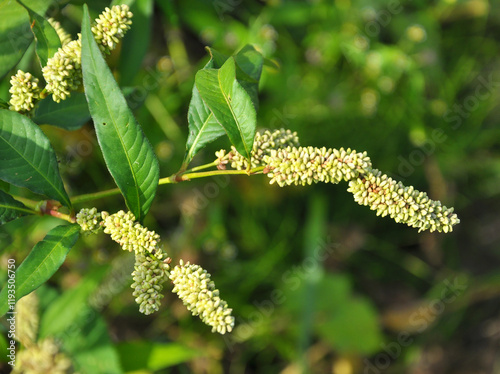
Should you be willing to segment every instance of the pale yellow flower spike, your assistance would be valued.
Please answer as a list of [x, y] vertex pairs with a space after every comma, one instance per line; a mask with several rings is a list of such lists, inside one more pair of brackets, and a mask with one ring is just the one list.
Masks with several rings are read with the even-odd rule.
[[219, 297], [219, 293], [210, 277], [209, 273], [196, 264], [185, 263], [181, 260], [179, 264], [172, 269], [169, 276], [175, 286], [172, 292], [176, 293], [193, 315], [198, 316], [206, 324], [212, 327], [212, 332], [217, 332], [224, 335], [227, 332], [231, 332], [234, 326], [234, 317], [231, 315], [232, 309], [228, 307], [227, 302], [223, 300]]

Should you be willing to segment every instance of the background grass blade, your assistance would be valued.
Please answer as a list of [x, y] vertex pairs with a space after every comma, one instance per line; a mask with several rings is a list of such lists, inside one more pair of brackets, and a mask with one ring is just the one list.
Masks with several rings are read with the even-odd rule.
[[253, 143], [256, 125], [256, 112], [249, 95], [236, 79], [236, 68], [234, 58], [229, 58], [220, 69], [205, 69], [198, 72], [195, 79], [196, 86], [203, 100], [213, 113], [218, 122], [223, 126], [231, 142], [239, 153], [249, 158]]
[[26, 207], [21, 203], [8, 194], [0, 190], [0, 225], [20, 217], [21, 216], [29, 214], [35, 214], [35, 212]]
[[82, 66], [84, 86], [90, 112], [93, 119], [97, 136], [107, 167], [124, 196], [127, 206], [134, 214], [141, 222], [151, 206], [159, 180], [159, 166], [151, 145], [128, 107], [125, 99], [104, 59], [91, 33], [88, 10], [85, 6], [82, 24]]
[[[80, 228], [77, 224], [57, 226], [48, 233], [43, 240], [37, 243], [29, 254], [15, 272], [16, 297], [16, 301], [33, 291], [49, 279], [57, 271], [64, 261], [68, 252], [72, 248], [79, 236]], [[0, 293], [0, 315], [4, 315], [8, 310], [9, 306], [7, 298], [7, 289], [5, 285]]]
[[48, 139], [38, 126], [25, 116], [9, 110], [0, 110], [0, 179], [21, 187], [25, 187], [35, 192], [43, 194], [64, 204], [69, 207], [72, 205], [64, 188], [63, 182], [59, 173], [58, 165], [55, 153]]

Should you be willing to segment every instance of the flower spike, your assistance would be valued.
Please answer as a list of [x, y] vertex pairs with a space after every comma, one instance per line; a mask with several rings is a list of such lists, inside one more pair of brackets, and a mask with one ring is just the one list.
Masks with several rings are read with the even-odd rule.
[[169, 276], [174, 285], [172, 292], [176, 293], [193, 315], [199, 316], [204, 323], [212, 327], [212, 332], [217, 332], [224, 335], [227, 332], [231, 332], [234, 325], [234, 317], [231, 315], [232, 309], [228, 308], [227, 302], [223, 300], [219, 297], [219, 293], [206, 270], [195, 264], [185, 263], [181, 260], [179, 264], [172, 269]]

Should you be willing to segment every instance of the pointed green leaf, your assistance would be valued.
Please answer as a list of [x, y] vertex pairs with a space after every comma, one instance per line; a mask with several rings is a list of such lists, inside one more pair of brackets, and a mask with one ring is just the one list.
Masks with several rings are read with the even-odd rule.
[[129, 210], [141, 221], [148, 211], [154, 198], [159, 179], [159, 165], [151, 145], [145, 136], [128, 106], [124, 97], [104, 59], [93, 37], [91, 30], [87, 7], [84, 7], [84, 16], [82, 22], [82, 68], [85, 91], [90, 110], [94, 123], [97, 136], [107, 167], [124, 197]]
[[225, 63], [229, 56], [227, 56], [210, 47], [206, 47], [206, 49], [209, 53], [211, 58], [204, 68], [212, 68], [219, 69]]
[[[225, 134], [225, 130], [217, 121], [210, 110], [205, 104], [201, 98], [195, 84], [192, 91], [192, 98], [189, 106], [188, 113], [189, 134], [186, 145], [186, 155], [184, 161], [185, 165], [189, 164], [196, 153], [208, 144]], [[211, 56], [210, 61], [205, 65], [204, 69], [213, 68], [220, 68], [228, 58], [213, 49], [207, 48]]]
[[20, 217], [21, 216], [31, 214], [35, 214], [35, 212], [31, 210], [26, 207], [21, 203], [8, 194], [0, 190], [0, 225]]
[[224, 128], [219, 124], [211, 111], [205, 104], [201, 98], [199, 93], [195, 85], [192, 92], [192, 98], [190, 103], [188, 112], [189, 134], [186, 145], [187, 151], [185, 158], [185, 164], [189, 163], [197, 152], [211, 142], [225, 134]]
[[43, 194], [64, 204], [70, 208], [71, 204], [60, 176], [56, 157], [48, 139], [39, 127], [28, 118], [16, 112], [5, 110], [0, 110], [0, 179], [21, 187], [25, 187], [35, 192]]
[[46, 66], [48, 59], [52, 57], [57, 51], [62, 46], [58, 35], [55, 30], [45, 18], [31, 9], [20, 1], [17, 1], [27, 10], [30, 17], [31, 29], [35, 38], [36, 53], [39, 59], [41, 66], [42, 67]]
[[236, 68], [234, 58], [229, 58], [220, 69], [207, 69], [201, 70], [196, 74], [195, 83], [201, 97], [205, 103], [212, 112], [217, 120], [224, 128], [230, 140], [238, 152], [249, 159], [255, 134], [256, 122], [256, 112], [249, 95], [236, 79]]
[[[48, 233], [43, 240], [37, 243], [29, 254], [15, 272], [15, 290], [15, 299], [16, 301], [33, 291], [49, 279], [57, 271], [64, 261], [68, 252], [72, 248], [79, 236], [80, 226], [76, 224], [57, 226]], [[4, 315], [9, 309], [11, 304], [8, 303], [8, 288], [4, 286], [0, 294], [0, 315]]]
[[33, 121], [38, 124], [48, 124], [62, 128], [71, 131], [76, 130], [83, 126], [90, 118], [90, 115], [86, 98], [84, 93], [74, 92], [67, 98], [59, 103], [54, 102], [51, 98], [48, 98], [41, 100], [35, 111]]

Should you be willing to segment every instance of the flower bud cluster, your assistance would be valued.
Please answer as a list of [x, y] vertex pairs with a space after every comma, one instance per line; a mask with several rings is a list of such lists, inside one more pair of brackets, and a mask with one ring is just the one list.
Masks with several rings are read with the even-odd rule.
[[102, 51], [109, 54], [111, 50], [115, 49], [120, 40], [126, 33], [132, 23], [131, 19], [133, 15], [129, 10], [128, 5], [117, 5], [110, 8], [106, 8], [95, 21], [95, 25], [91, 28], [96, 41]]
[[15, 331], [16, 339], [25, 347], [29, 347], [36, 344], [39, 322], [39, 313], [38, 315], [39, 300], [35, 292], [31, 292], [31, 293], [23, 297], [16, 302], [15, 310], [17, 314], [16, 321], [16, 333]]
[[305, 185], [319, 182], [330, 183], [338, 183], [343, 180], [348, 181], [358, 176], [360, 172], [371, 166], [371, 161], [365, 152], [359, 153], [349, 148], [345, 151], [343, 147], [339, 149], [308, 147], [286, 147], [286, 148], [275, 150], [271, 150], [270, 154], [263, 157], [263, 161], [266, 165], [264, 171], [271, 180], [271, 184], [276, 182], [279, 186], [292, 185]]
[[162, 257], [162, 252], [158, 245], [160, 238], [154, 231], [150, 231], [139, 223], [135, 222], [135, 216], [130, 212], [126, 213], [122, 210], [114, 214], [110, 215], [106, 212], [102, 212], [103, 224], [105, 233], [111, 235], [111, 238], [119, 244], [125, 250], [137, 253], [148, 252], [153, 254], [156, 258], [161, 259]]
[[158, 245], [160, 238], [154, 231], [150, 231], [145, 227], [135, 221], [135, 216], [130, 212], [120, 211], [111, 215], [106, 212], [102, 212], [104, 231], [125, 250], [131, 251], [135, 251], [135, 263], [134, 270], [132, 274], [134, 282], [131, 286], [134, 290], [133, 294], [136, 298], [136, 302], [140, 305], [140, 313], [149, 314], [159, 310], [160, 302], [163, 297], [161, 293], [163, 289], [163, 284], [168, 277], [169, 264], [170, 260]]
[[17, 354], [16, 363], [11, 373], [16, 374], [26, 373], [33, 374], [45, 373], [58, 374], [65, 374], [74, 373], [71, 362], [68, 357], [59, 351], [59, 347], [57, 345], [52, 339], [48, 338], [22, 350]]
[[51, 94], [54, 101], [58, 103], [70, 96], [70, 92], [76, 90], [82, 84], [81, 59], [81, 35], [79, 35], [77, 40], [71, 41], [59, 48], [52, 58], [49, 59], [46, 66], [42, 68], [42, 73], [47, 84], [45, 88]]
[[96, 208], [87, 209], [89, 208], [82, 208], [76, 216], [76, 221], [80, 226], [82, 231], [86, 233], [98, 233], [102, 228], [101, 221], [102, 223], [102, 215], [98, 212]]
[[454, 226], [460, 222], [453, 209], [442, 205], [441, 202], [429, 199], [426, 193], [415, 190], [412, 186], [407, 187], [379, 171], [380, 170], [368, 168], [356, 178], [349, 182], [349, 186], [348, 191], [353, 193], [355, 201], [361, 205], [370, 206], [371, 210], [375, 210], [378, 216], [389, 216], [397, 222], [405, 223], [409, 226], [419, 228], [419, 232], [424, 230], [444, 232], [451, 232]]
[[[46, 90], [51, 93], [54, 101], [59, 102], [70, 96], [70, 92], [76, 90], [82, 84], [81, 59], [81, 35], [79, 34], [78, 39], [66, 43], [62, 43], [62, 45], [42, 70], [43, 76], [47, 83]], [[107, 9], [100, 15], [92, 29], [95, 38], [102, 51], [108, 53], [115, 48], [119, 40], [130, 27], [132, 14], [127, 5], [117, 5]]]
[[170, 278], [174, 285], [173, 292], [177, 293], [180, 298], [193, 315], [199, 316], [204, 323], [212, 327], [212, 332], [217, 332], [224, 335], [227, 332], [231, 332], [234, 325], [234, 317], [231, 315], [232, 309], [228, 308], [227, 302], [223, 300], [219, 297], [219, 293], [210, 277], [209, 273], [196, 264], [185, 263], [181, 260], [179, 264], [174, 267], [170, 273]]
[[53, 27], [57, 34], [60, 40], [62, 46], [66, 45], [67, 44], [72, 40], [71, 35], [66, 32], [63, 28], [60, 23], [52, 18], [48, 18], [47, 21], [48, 19], [49, 24]]
[[[299, 140], [296, 132], [292, 132], [291, 130], [280, 129], [272, 132], [268, 130], [256, 133], [251, 154], [251, 168], [261, 166], [264, 157], [270, 155], [272, 150], [289, 147], [299, 147]], [[237, 152], [234, 146], [231, 146], [230, 159], [232, 168], [240, 170], [246, 170], [248, 166], [248, 160], [243, 156]], [[218, 154], [215, 155], [220, 158]]]
[[134, 282], [131, 286], [134, 290], [132, 295], [136, 297], [135, 301], [140, 305], [140, 312], [148, 315], [159, 310], [160, 302], [163, 297], [162, 291], [163, 289], [163, 284], [168, 276], [170, 258], [166, 258], [163, 262], [142, 253], [137, 253], [135, 257], [135, 263], [134, 270], [132, 274]]
[[34, 108], [36, 102], [39, 100], [41, 91], [38, 85], [39, 80], [28, 73], [18, 70], [16, 74], [11, 77], [10, 82], [11, 86], [9, 90], [11, 97], [9, 102], [11, 110], [19, 112], [28, 112]]

